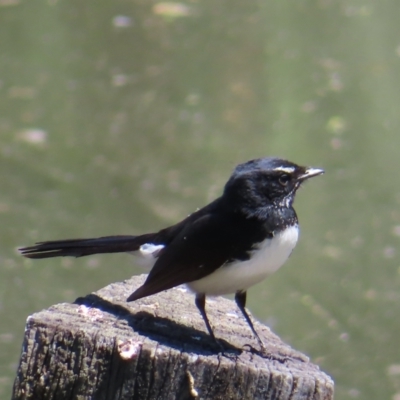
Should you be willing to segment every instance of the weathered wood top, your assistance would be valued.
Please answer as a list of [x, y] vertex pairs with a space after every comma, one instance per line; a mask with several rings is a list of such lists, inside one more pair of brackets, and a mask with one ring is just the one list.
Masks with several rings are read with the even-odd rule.
[[145, 276], [141, 275], [120, 283], [115, 283], [85, 297], [77, 299], [74, 304], [59, 304], [28, 317], [24, 345], [14, 389], [13, 399], [129, 399], [302, 399], [325, 400], [333, 399], [333, 381], [305, 356], [284, 343], [264, 325], [255, 321], [255, 327], [271, 355], [269, 359], [248, 351], [248, 345], [258, 348], [256, 341], [234, 302], [220, 297], [207, 300], [206, 310], [216, 335], [226, 349], [225, 354], [219, 354], [220, 350], [208, 335], [202, 319], [194, 303], [194, 295], [180, 287], [131, 303], [126, 303], [127, 296], [144, 281]]

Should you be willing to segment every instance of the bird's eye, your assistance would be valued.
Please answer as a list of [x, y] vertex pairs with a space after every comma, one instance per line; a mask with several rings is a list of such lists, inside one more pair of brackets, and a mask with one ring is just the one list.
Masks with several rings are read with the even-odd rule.
[[286, 186], [290, 180], [290, 175], [286, 174], [284, 174], [279, 177], [279, 182], [282, 186]]

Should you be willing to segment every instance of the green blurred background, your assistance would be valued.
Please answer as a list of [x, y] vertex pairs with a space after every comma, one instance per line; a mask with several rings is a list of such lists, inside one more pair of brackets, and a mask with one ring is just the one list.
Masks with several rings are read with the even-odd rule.
[[306, 353], [336, 380], [336, 399], [400, 400], [400, 252], [400, 175], [400, 8], [397, 0], [372, 1], [300, 0], [211, 0], [168, 3], [140, 0], [46, 0], [0, 0], [0, 398], [9, 398], [18, 361], [27, 316], [55, 303], [66, 302], [141, 271], [129, 255], [105, 255], [79, 259], [25, 260], [15, 250], [40, 240], [136, 233], [155, 230], [180, 219], [217, 196], [236, 163], [271, 154], [325, 169], [327, 174], [311, 182], [297, 196], [296, 206], [302, 230], [299, 244], [285, 268], [249, 292], [249, 306], [255, 315], [294, 347]]

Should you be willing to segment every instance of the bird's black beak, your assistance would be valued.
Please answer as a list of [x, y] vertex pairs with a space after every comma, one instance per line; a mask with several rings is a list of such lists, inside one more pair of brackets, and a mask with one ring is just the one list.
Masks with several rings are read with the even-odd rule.
[[306, 167], [304, 174], [303, 174], [298, 177], [298, 181], [303, 181], [309, 178], [317, 176], [323, 174], [325, 171], [323, 169], [317, 168], [308, 167], [307, 169]]

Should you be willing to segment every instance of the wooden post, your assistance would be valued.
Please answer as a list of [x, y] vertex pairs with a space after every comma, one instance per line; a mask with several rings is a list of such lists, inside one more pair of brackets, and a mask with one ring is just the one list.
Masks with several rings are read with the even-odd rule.
[[224, 344], [224, 355], [207, 334], [204, 324], [194, 304], [193, 294], [180, 287], [131, 303], [126, 303], [127, 296], [144, 281], [145, 275], [135, 277], [124, 282], [112, 284], [71, 304], [59, 304], [28, 317], [21, 357], [13, 390], [13, 399], [55, 400], [74, 399], [84, 400], [167, 399], [187, 400], [192, 399], [253, 399], [328, 400], [333, 399], [333, 381], [305, 356], [286, 345], [264, 325], [255, 321], [255, 326], [271, 355], [268, 359], [248, 351], [247, 344], [257, 348], [257, 344], [234, 302], [220, 297], [207, 300], [206, 309], [217, 338]]

